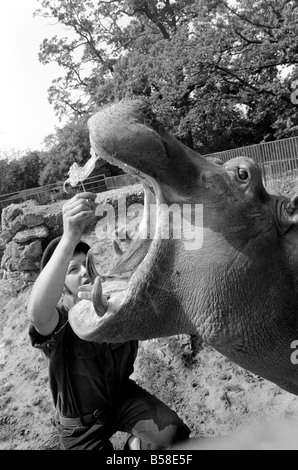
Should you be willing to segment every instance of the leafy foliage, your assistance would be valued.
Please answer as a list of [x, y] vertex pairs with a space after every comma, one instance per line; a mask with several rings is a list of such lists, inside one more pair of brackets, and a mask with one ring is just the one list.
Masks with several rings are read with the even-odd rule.
[[41, 152], [35, 151], [29, 151], [22, 156], [18, 158], [7, 157], [0, 160], [0, 194], [6, 194], [38, 186], [38, 181], [41, 164]]
[[[87, 126], [88, 115], [69, 121], [64, 127], [56, 129], [56, 133], [48, 136], [45, 140], [48, 149], [43, 153], [42, 157], [43, 167], [39, 179], [39, 184], [42, 185], [53, 183], [59, 181], [64, 181], [67, 179], [70, 166], [75, 162], [82, 166], [85, 164], [90, 157], [90, 149], [89, 134]], [[98, 161], [92, 175], [103, 174], [107, 176], [121, 174], [122, 172], [104, 161]]]
[[150, 100], [159, 118], [176, 136], [187, 144], [204, 153], [296, 135], [298, 122], [297, 105], [291, 101], [291, 84], [297, 77], [298, 48], [296, 39], [298, 30], [298, 8], [296, 0], [239, 0], [232, 3], [227, 0], [149, 0], [119, 0], [93, 1], [43, 0], [37, 14], [50, 18], [54, 18], [67, 28], [67, 37], [45, 39], [40, 50], [40, 60], [44, 63], [55, 61], [64, 67], [65, 73], [53, 83], [48, 95], [59, 114], [84, 115], [109, 102], [126, 97], [142, 95]]
[[73, 120], [66, 124], [64, 127], [56, 129], [56, 133], [48, 136], [45, 140], [47, 151], [45, 151], [42, 158], [43, 162], [43, 168], [40, 174], [39, 180], [39, 184], [43, 185], [58, 181], [66, 180], [69, 168], [75, 161], [80, 165], [84, 164], [90, 157], [90, 147], [87, 127], [86, 119]]

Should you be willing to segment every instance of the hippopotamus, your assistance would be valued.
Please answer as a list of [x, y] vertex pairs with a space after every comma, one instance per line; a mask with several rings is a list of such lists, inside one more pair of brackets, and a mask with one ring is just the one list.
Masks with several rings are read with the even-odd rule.
[[[136, 237], [111, 271], [111, 280], [127, 270], [124, 263], [129, 262], [130, 279], [121, 279], [122, 285], [113, 291], [104, 290], [109, 278], [101, 279], [93, 268], [93, 301], [82, 300], [70, 310], [69, 321], [76, 334], [85, 340], [103, 342], [120, 342], [134, 339], [143, 340], [180, 334], [194, 335], [242, 367], [274, 383], [293, 394], [298, 394], [298, 369], [296, 353], [298, 346], [298, 200], [279, 194], [270, 194], [264, 186], [260, 168], [254, 160], [246, 157], [238, 157], [225, 162], [214, 163], [183, 144], [170, 134], [158, 120], [148, 103], [144, 99], [122, 100], [98, 111], [88, 121], [91, 146], [96, 155], [138, 177], [155, 197], [155, 212], [154, 235]], [[144, 215], [148, 220], [148, 209]]]

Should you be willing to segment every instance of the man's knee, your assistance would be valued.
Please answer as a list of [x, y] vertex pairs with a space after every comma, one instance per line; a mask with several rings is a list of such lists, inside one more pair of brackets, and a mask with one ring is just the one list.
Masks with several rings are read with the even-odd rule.
[[166, 448], [170, 447], [172, 443], [173, 444], [178, 442], [187, 440], [190, 434], [190, 430], [180, 417], [172, 409], [168, 408], [165, 412], [160, 414], [160, 424], [163, 423], [165, 431], [166, 443]]
[[189, 428], [181, 421], [174, 424], [172, 424], [166, 427], [165, 430], [161, 444], [164, 446], [160, 448], [167, 449], [169, 449], [172, 445], [177, 443], [183, 441], [187, 440], [189, 438], [190, 432]]
[[138, 423], [133, 432], [134, 436], [140, 437], [141, 442], [141, 446], [142, 450], [154, 450], [169, 449], [172, 444], [189, 439], [190, 429], [180, 420], [174, 423], [168, 424], [160, 429], [152, 419], [148, 419]]

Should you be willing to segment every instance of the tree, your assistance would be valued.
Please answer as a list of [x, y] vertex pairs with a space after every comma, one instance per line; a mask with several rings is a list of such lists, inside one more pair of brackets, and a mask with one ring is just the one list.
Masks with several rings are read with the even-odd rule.
[[42, 153], [38, 151], [30, 151], [21, 158], [18, 162], [19, 169], [21, 174], [20, 179], [22, 182], [22, 189], [28, 189], [33, 188], [38, 186], [39, 179], [39, 175], [42, 167]]
[[9, 193], [8, 186], [8, 180], [9, 168], [9, 164], [7, 159], [2, 158], [1, 160], [0, 158], [0, 194], [6, 194], [8, 191]]
[[90, 158], [90, 148], [88, 132], [86, 123], [87, 117], [79, 119], [74, 119], [70, 121], [64, 126], [60, 128], [57, 128], [55, 134], [50, 135], [45, 139], [46, 149], [42, 157], [43, 163], [43, 168], [39, 177], [39, 184], [43, 185], [61, 181], [67, 179], [69, 167], [76, 161], [79, 164], [83, 164]]
[[[45, 141], [47, 149], [41, 156], [42, 164], [42, 168], [39, 177], [39, 184], [42, 185], [65, 181], [68, 177], [68, 172], [71, 165], [75, 162], [82, 166], [90, 159], [90, 147], [89, 134], [87, 124], [88, 114], [83, 117], [70, 120], [66, 125], [61, 128], [57, 128], [55, 134], [48, 135]], [[113, 167], [104, 161], [98, 161], [92, 175], [104, 174], [107, 176], [121, 174], [122, 171]]]
[[17, 151], [18, 158], [12, 158], [12, 153], [9, 154], [11, 158], [4, 158], [0, 159], [0, 194], [6, 194], [21, 191], [21, 190], [33, 188], [38, 186], [38, 180], [41, 167], [41, 152], [37, 151], [28, 151], [20, 156]]
[[188, 145], [203, 153], [296, 135], [298, 123], [297, 106], [291, 99], [291, 85], [298, 76], [298, 48], [297, 44], [298, 22], [298, 11], [297, 2], [293, 0], [240, 0], [233, 6], [226, 0], [107, 0], [99, 2], [92, 0], [43, 0], [38, 14], [56, 19], [67, 28], [67, 37], [45, 39], [40, 50], [40, 59], [44, 64], [54, 60], [63, 67], [65, 73], [52, 84], [49, 97], [58, 113], [73, 116], [83, 116], [112, 101], [131, 96], [146, 96], [154, 108], [158, 117], [172, 133]]

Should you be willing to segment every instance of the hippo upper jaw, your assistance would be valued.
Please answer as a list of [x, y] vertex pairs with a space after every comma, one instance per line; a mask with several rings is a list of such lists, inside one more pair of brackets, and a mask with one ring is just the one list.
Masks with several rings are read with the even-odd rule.
[[[102, 110], [91, 117], [88, 122], [91, 146], [97, 156], [121, 168], [126, 172], [147, 180], [151, 178], [163, 187], [175, 188], [182, 195], [192, 194], [196, 188], [198, 179], [203, 169], [213, 171], [216, 166], [171, 136], [157, 120], [148, 105], [142, 100], [123, 101]], [[194, 162], [199, 159], [199, 166]]]

